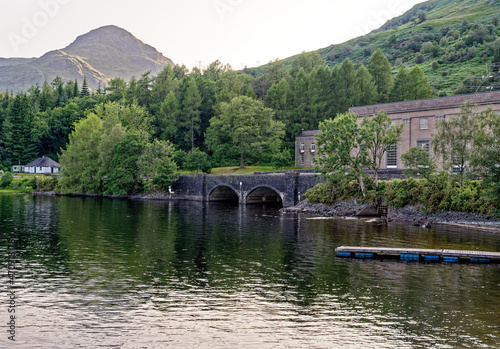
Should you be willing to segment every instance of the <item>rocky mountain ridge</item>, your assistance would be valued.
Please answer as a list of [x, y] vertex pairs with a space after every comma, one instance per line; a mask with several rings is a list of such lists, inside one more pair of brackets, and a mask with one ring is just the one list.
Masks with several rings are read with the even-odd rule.
[[65, 48], [51, 51], [38, 58], [0, 58], [0, 91], [10, 91], [15, 92], [24, 91], [36, 84], [42, 85], [44, 81], [50, 82], [57, 76], [61, 77], [63, 81], [76, 80], [82, 82], [85, 77], [90, 88], [95, 89], [99, 84], [104, 85], [112, 78], [120, 77], [127, 81], [133, 76], [139, 77], [146, 71], [151, 70], [153, 74], [159, 72], [167, 65], [175, 65], [172, 61], [153, 47], [144, 43], [122, 28], [110, 25], [93, 30], [86, 34], [79, 36], [75, 41]]

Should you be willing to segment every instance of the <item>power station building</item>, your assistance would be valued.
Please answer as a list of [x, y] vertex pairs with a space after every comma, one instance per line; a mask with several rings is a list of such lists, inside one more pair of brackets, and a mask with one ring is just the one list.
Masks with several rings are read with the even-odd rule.
[[[400, 141], [388, 149], [384, 156], [381, 169], [404, 169], [400, 156], [411, 147], [421, 146], [432, 152], [430, 144], [431, 136], [435, 131], [438, 122], [453, 117], [461, 112], [461, 106], [469, 102], [477, 105], [477, 111], [482, 112], [489, 108], [500, 113], [500, 91], [487, 92], [417, 100], [353, 107], [348, 110], [360, 116], [358, 122], [360, 123], [364, 117], [371, 117], [384, 110], [396, 125], [405, 124]], [[295, 146], [295, 167], [315, 167], [313, 160], [318, 154], [317, 143], [315, 137], [319, 130], [303, 131], [301, 136], [296, 137]]]

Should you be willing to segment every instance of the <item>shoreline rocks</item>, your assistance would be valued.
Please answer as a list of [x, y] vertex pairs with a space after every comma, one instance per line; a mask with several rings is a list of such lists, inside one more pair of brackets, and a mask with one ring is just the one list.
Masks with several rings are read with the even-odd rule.
[[[389, 205], [387, 217], [381, 217], [377, 218], [377, 222], [405, 222], [428, 229], [436, 225], [445, 225], [486, 230], [500, 233], [500, 219], [486, 215], [474, 213], [458, 212], [442, 212], [430, 214], [423, 213], [418, 207], [408, 206], [401, 208], [395, 208]], [[327, 217], [350, 218], [355, 217], [357, 212], [366, 207], [366, 204], [361, 204], [355, 199], [344, 201], [338, 201], [331, 205], [307, 203], [307, 200], [302, 201], [297, 205], [292, 207], [282, 208], [280, 212], [291, 212], [309, 214]]]

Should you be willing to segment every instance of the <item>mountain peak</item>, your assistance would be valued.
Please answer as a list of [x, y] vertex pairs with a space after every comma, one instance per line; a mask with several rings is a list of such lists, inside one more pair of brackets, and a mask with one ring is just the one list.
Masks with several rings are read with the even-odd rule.
[[104, 84], [110, 79], [118, 77], [128, 80], [133, 76], [138, 77], [147, 71], [159, 72], [167, 65], [174, 65], [172, 61], [159, 52], [153, 47], [144, 43], [126, 30], [114, 25], [108, 25], [93, 30], [77, 37], [75, 41], [63, 49], [50, 51], [39, 58], [25, 61], [19, 60], [10, 64], [4, 61], [0, 67], [0, 90], [24, 90], [37, 83], [41, 84], [45, 81], [52, 81], [56, 76], [60, 76], [64, 81], [87, 78], [88, 85], [92, 88], [96, 88], [99, 83]]
[[134, 43], [138, 45], [144, 45], [144, 43], [138, 39], [129, 32], [124, 29], [114, 25], [108, 25], [92, 30], [85, 34], [78, 36], [75, 41], [65, 48], [64, 47], [63, 51], [70, 51], [83, 45], [91, 44], [95, 44], [114, 47], [119, 46], [122, 42]]

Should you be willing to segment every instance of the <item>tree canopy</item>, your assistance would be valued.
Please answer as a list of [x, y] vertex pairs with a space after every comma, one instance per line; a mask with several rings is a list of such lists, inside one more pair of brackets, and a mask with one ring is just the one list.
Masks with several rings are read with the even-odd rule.
[[206, 135], [209, 148], [214, 152], [225, 151], [225, 147], [234, 147], [240, 155], [240, 167], [244, 167], [245, 163], [245, 157], [250, 154], [258, 153], [263, 151], [272, 153], [278, 151], [284, 134], [284, 124], [279, 121], [273, 120], [273, 113], [271, 109], [265, 107], [261, 101], [245, 96], [240, 96], [233, 99], [228, 103], [224, 102], [220, 105], [219, 114], [215, 117], [211, 119], [210, 126]]

